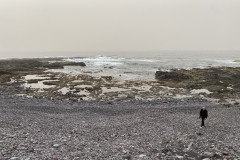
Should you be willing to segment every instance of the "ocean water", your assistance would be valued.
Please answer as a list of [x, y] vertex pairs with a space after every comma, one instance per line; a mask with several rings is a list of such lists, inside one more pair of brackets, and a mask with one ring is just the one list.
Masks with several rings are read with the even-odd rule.
[[70, 74], [86, 74], [91, 75], [96, 77], [107, 76], [111, 76], [116, 79], [125, 80], [147, 80], [147, 81], [155, 79], [155, 72], [159, 70], [167, 71], [171, 69], [183, 69], [200, 68], [220, 66], [240, 67], [240, 62], [233, 62], [236, 60], [240, 60], [240, 53], [236, 52], [225, 53], [223, 52], [219, 53], [217, 52], [213, 53], [199, 52], [194, 54], [190, 52], [177, 53], [173, 53], [165, 52], [167, 53], [136, 54], [138, 53], [130, 54], [120, 54], [97, 55], [89, 56], [85, 55], [80, 58], [76, 57], [65, 57], [64, 61], [79, 62], [85, 62], [87, 67], [71, 66], [67, 66], [63, 69], [53, 70], [50, 71], [58, 72], [62, 72]]

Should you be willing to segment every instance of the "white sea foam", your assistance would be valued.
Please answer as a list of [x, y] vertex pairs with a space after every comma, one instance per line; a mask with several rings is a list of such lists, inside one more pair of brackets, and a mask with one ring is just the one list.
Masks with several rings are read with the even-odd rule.
[[158, 70], [165, 71], [169, 71], [172, 69], [184, 69], [201, 68], [223, 66], [236, 67], [240, 67], [240, 63], [234, 62], [237, 57], [235, 55], [214, 57], [215, 56], [203, 55], [196, 55], [192, 56], [183, 54], [177, 54], [177, 53], [173, 55], [161, 54], [153, 56], [149, 55], [145, 57], [141, 56], [132, 57], [132, 58], [125, 56], [126, 57], [116, 56], [106, 56], [100, 55], [93, 57], [88, 57], [82, 58], [72, 57], [64, 58], [65, 61], [76, 62], [82, 62], [86, 63], [86, 67], [72, 66], [67, 66], [63, 69], [58, 71], [71, 74], [89, 74], [96, 77], [107, 76], [112, 76], [117, 79], [130, 80], [155, 80], [155, 72]]
[[233, 61], [235, 60], [216, 60], [216, 62], [229, 64], [233, 64], [238, 63]]
[[161, 60], [153, 59], [140, 59], [134, 58], [136, 59], [128, 59], [125, 61], [132, 62], [146, 62], [151, 63], [158, 62]]
[[101, 66], [99, 65], [103, 65], [116, 66], [121, 65], [124, 63], [116, 62], [94, 62], [94, 65]]
[[95, 56], [97, 57], [89, 58], [80, 58], [82, 59], [76, 58], [71, 58], [65, 59], [66, 61], [75, 62], [84, 62], [88, 64], [99, 66], [103, 65], [116, 66], [124, 64], [122, 63], [124, 62], [120, 62], [124, 60], [124, 58], [116, 58], [105, 56]]

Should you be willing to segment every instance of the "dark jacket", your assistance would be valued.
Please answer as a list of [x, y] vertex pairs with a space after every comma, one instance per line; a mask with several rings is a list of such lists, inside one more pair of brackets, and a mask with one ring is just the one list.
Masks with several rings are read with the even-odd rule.
[[199, 118], [207, 118], [208, 116], [208, 111], [206, 110], [201, 109]]

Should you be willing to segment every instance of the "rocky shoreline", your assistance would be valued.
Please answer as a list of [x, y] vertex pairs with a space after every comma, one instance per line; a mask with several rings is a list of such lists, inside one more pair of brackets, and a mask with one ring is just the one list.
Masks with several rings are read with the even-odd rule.
[[163, 81], [165, 86], [166, 85], [175, 88], [183, 88], [191, 90], [196, 89], [204, 89], [208, 90], [210, 94], [205, 95], [206, 97], [219, 99], [219, 102], [229, 106], [230, 105], [232, 105], [239, 106], [240, 88], [239, 77], [240, 79], [240, 68], [222, 67], [215, 67], [213, 68], [203, 68], [205, 69], [194, 68], [190, 70], [186, 70], [182, 69], [178, 70], [172, 70], [171, 72], [167, 72], [157, 71], [155, 76], [159, 81]]
[[[73, 76], [56, 72], [49, 72], [48, 67], [61, 68], [67, 65], [76, 65], [87, 67], [81, 63], [75, 64], [67, 63], [58, 59], [52, 59], [51, 64], [48, 59], [24, 59], [22, 60], [4, 60], [0, 61], [0, 144], [0, 159], [27, 159], [111, 159], [143, 160], [150, 159], [188, 159], [192, 160], [205, 159], [240, 159], [240, 133], [239, 83], [240, 69], [225, 67], [185, 70], [174, 70], [170, 72], [156, 71], [156, 81], [119, 81], [112, 77], [97, 77], [86, 75]], [[200, 121], [198, 117], [199, 111], [202, 106], [206, 106], [209, 112], [209, 117], [206, 123], [206, 128], [199, 129]]]
[[[64, 68], [65, 66], [69, 66], [89, 67], [83, 62], [67, 62], [60, 58], [46, 59], [24, 59], [2, 60], [0, 62], [0, 84], [3, 86], [15, 86], [14, 91], [10, 91], [9, 87], [5, 87], [7, 91], [20, 96], [29, 97], [33, 97], [54, 99], [80, 101], [82, 100], [113, 101], [145, 100], [146, 101], [164, 98], [201, 98], [216, 101], [227, 106], [240, 106], [240, 85], [239, 81], [240, 75], [240, 68], [222, 67], [214, 67], [201, 69], [199, 68], [194, 68], [190, 70], [178, 69], [174, 69], [169, 72], [157, 71], [155, 75], [156, 79], [151, 81], [137, 80], [130, 81], [126, 80], [122, 81], [116, 78], [117, 77], [107, 76], [95, 77], [94, 74], [80, 74], [76, 75], [72, 74], [68, 74], [55, 70]], [[50, 69], [55, 69], [54, 72]]]

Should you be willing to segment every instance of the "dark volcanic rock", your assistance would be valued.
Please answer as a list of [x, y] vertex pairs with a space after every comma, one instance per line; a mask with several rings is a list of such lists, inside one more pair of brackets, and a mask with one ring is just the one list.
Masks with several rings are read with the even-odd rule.
[[33, 79], [26, 81], [31, 84], [32, 83], [38, 83], [39, 79]]
[[0, 60], [0, 70], [5, 72], [8, 71], [18, 71], [31, 70], [35, 68], [42, 67], [43, 63], [37, 60], [33, 59], [11, 59], [7, 60]]
[[159, 80], [168, 80], [177, 81], [181, 81], [186, 80], [191, 78], [192, 77], [181, 73], [173, 72], [157, 71], [155, 74], [155, 78]]
[[[168, 86], [174, 88], [182, 88], [191, 90], [196, 89], [206, 89], [212, 93], [208, 95], [204, 95], [210, 98], [214, 98], [219, 99], [224, 102], [226, 102], [225, 99], [228, 98], [235, 99], [239, 99], [240, 95], [240, 85], [239, 81], [240, 77], [240, 67], [233, 68], [231, 67], [212, 67], [210, 68], [206, 68], [202, 69], [198, 68], [194, 68], [190, 70], [180, 69], [181, 70], [174, 69], [170, 72], [167, 72], [157, 71], [155, 75], [156, 79], [162, 82], [166, 86]], [[231, 105], [239, 105], [237, 102], [234, 104], [234, 101]]]
[[43, 84], [46, 85], [55, 85], [59, 84], [59, 81], [44, 81]]
[[10, 74], [10, 72], [2, 71], [0, 69], [0, 75], [9, 74]]
[[87, 65], [83, 62], [67, 62], [64, 61], [60, 62], [48, 63], [44, 64], [44, 67], [51, 69], [61, 69], [65, 67], [63, 66], [85, 66]]
[[85, 66], [87, 65], [83, 62], [70, 62], [62, 61], [51, 63], [50, 64], [47, 60], [49, 59], [10, 59], [6, 60], [0, 60], [0, 74], [6, 74], [7, 71], [29, 71], [38, 68], [44, 68], [57, 69], [61, 69], [65, 66]]
[[106, 80], [110, 81], [114, 78], [111, 76], [102, 76], [100, 77]]

